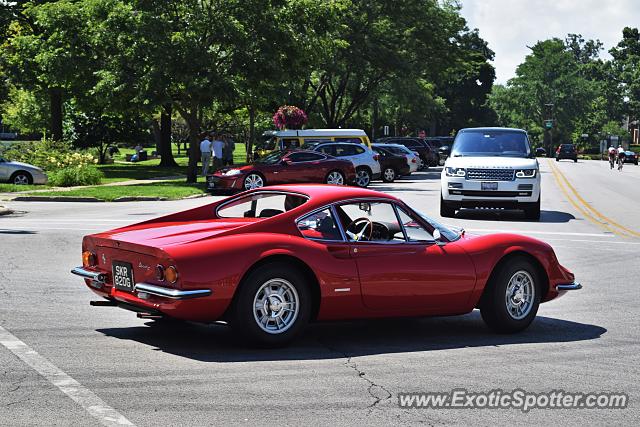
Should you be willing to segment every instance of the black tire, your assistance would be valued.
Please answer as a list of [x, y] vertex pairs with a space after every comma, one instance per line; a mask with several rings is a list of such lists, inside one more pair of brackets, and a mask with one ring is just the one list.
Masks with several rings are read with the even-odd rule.
[[[483, 295], [480, 307], [481, 315], [485, 323], [493, 330], [499, 333], [512, 333], [521, 331], [527, 328], [536, 316], [541, 298], [541, 287], [542, 279], [536, 267], [527, 257], [518, 256], [508, 260], [508, 262], [501, 263], [492, 274]], [[533, 294], [528, 306], [522, 305], [522, 317], [512, 314], [508, 307], [509, 302], [517, 300], [518, 292], [514, 292], [511, 297], [507, 299], [507, 292], [511, 279], [517, 275], [530, 278], [532, 282]], [[525, 304], [521, 298], [520, 303]]]
[[[242, 281], [235, 295], [230, 317], [230, 326], [247, 344], [268, 347], [282, 346], [289, 343], [304, 329], [310, 318], [312, 302], [311, 292], [307, 285], [308, 281], [303, 273], [288, 263], [279, 262], [265, 265], [253, 271]], [[294, 288], [297, 301], [297, 312], [286, 328], [280, 332], [276, 331], [268, 332], [257, 323], [260, 315], [255, 307], [256, 299], [261, 295], [265, 295], [262, 290], [270, 282], [283, 284]], [[272, 315], [275, 311], [272, 306], [265, 303], [265, 310], [271, 310]], [[281, 314], [279, 317], [284, 325], [287, 314]], [[269, 329], [269, 319], [264, 327]], [[283, 307], [276, 310], [284, 312]], [[276, 319], [276, 328], [280, 325]]]
[[385, 182], [389, 183], [394, 182], [398, 174], [397, 173], [394, 168], [390, 167], [386, 167], [382, 172], [382, 180]]
[[367, 168], [362, 167], [356, 169], [356, 185], [362, 188], [367, 188], [370, 183], [372, 178], [372, 174], [371, 173]]
[[541, 197], [539, 196], [538, 200], [525, 208], [524, 210], [525, 216], [528, 219], [532, 220], [539, 221], [541, 213]]
[[559, 160], [559, 157], [556, 157], [556, 161], [559, 162], [560, 158]]
[[10, 178], [10, 183], [17, 185], [29, 185], [33, 184], [33, 178], [31, 174], [27, 172], [23, 171], [17, 171], [12, 174]]
[[[329, 172], [325, 178], [325, 183], [327, 184], [340, 185], [347, 185], [346, 181], [345, 174], [338, 170], [333, 170]], [[337, 174], [341, 177], [342, 181], [342, 184], [338, 184], [334, 182], [329, 182], [332, 175], [336, 176], [334, 175]]]
[[443, 198], [441, 193], [440, 208], [440, 215], [443, 217], [454, 217], [455, 215], [455, 208], [454, 208], [448, 203], [443, 199]]
[[578, 160], [576, 159], [574, 159], [574, 163], [577, 163]]

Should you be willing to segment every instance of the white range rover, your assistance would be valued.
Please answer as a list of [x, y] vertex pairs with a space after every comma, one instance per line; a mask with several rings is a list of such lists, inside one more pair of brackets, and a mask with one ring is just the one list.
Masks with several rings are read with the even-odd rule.
[[522, 209], [528, 219], [540, 220], [540, 181], [539, 165], [531, 149], [526, 131], [520, 129], [502, 128], [467, 128], [459, 131], [451, 148], [451, 152], [444, 165], [441, 176], [441, 193], [440, 212], [442, 217], [453, 217], [457, 209], [484, 207], [514, 209]]

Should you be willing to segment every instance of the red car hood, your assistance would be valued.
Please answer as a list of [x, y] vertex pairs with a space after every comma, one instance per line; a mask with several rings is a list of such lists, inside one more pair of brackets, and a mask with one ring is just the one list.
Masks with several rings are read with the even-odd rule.
[[111, 239], [111, 240], [136, 244], [145, 246], [162, 248], [170, 246], [183, 244], [210, 238], [225, 232], [250, 224], [255, 223], [257, 219], [242, 219], [213, 220], [177, 222], [165, 223], [156, 223], [136, 225], [113, 230], [101, 234], [95, 237]]

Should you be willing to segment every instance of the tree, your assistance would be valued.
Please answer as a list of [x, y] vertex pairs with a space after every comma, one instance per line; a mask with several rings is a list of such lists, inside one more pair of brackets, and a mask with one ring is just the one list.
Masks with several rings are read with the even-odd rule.
[[613, 48], [609, 51], [613, 58], [612, 63], [612, 74], [618, 84], [624, 103], [624, 113], [629, 116], [630, 121], [635, 121], [640, 120], [640, 33], [638, 28], [625, 27], [622, 34], [622, 39], [617, 46]]

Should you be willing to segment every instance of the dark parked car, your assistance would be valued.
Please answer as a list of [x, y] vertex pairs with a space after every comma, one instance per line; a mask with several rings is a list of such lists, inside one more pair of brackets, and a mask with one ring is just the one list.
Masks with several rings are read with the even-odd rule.
[[397, 177], [410, 174], [410, 168], [405, 156], [393, 153], [383, 147], [374, 145], [371, 149], [379, 155], [378, 161], [381, 167], [381, 177], [384, 182], [393, 182]]
[[577, 151], [574, 144], [561, 144], [556, 151], [556, 161], [564, 159], [570, 159], [577, 163]]
[[628, 150], [624, 152], [624, 163], [633, 163], [638, 166], [638, 156], [635, 152], [629, 151]]
[[376, 139], [375, 143], [390, 144], [398, 144], [403, 145], [419, 154], [425, 168], [429, 166], [438, 166], [438, 154], [424, 139], [415, 137], [386, 137], [382, 138]]
[[425, 138], [426, 142], [431, 145], [432, 149], [437, 153], [438, 159], [438, 164], [443, 165], [449, 155], [450, 149], [453, 143], [455, 137], [449, 136], [437, 136], [435, 137], [429, 137]]
[[220, 190], [248, 190], [262, 187], [267, 185], [291, 183], [321, 183], [341, 185], [354, 184], [356, 175], [355, 168], [352, 162], [348, 160], [340, 160], [322, 153], [303, 150], [294, 150], [292, 151], [276, 151], [269, 154], [252, 164], [222, 168], [207, 176], [207, 187], [209, 191]]
[[536, 157], [545, 157], [546, 155], [547, 154], [545, 149], [540, 147], [539, 147], [535, 149], [535, 153]]

